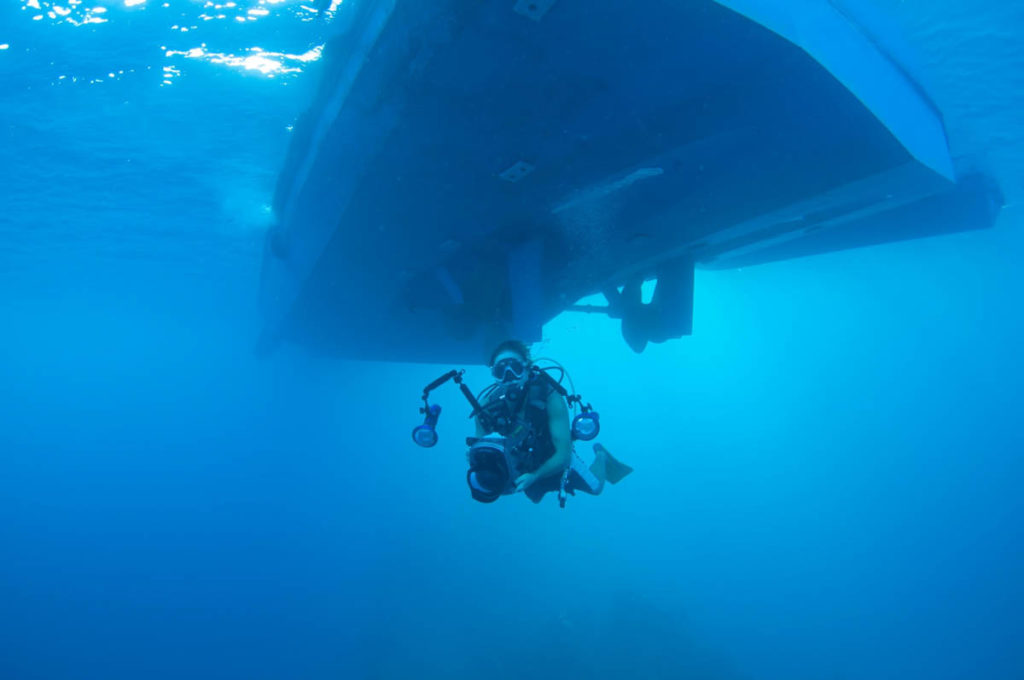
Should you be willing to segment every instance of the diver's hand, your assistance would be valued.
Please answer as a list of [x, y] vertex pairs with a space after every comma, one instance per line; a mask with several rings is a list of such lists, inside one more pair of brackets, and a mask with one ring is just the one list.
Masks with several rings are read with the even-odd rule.
[[530, 472], [519, 476], [515, 481], [516, 487], [516, 492], [520, 492], [525, 490], [533, 484], [538, 478], [537, 474]]

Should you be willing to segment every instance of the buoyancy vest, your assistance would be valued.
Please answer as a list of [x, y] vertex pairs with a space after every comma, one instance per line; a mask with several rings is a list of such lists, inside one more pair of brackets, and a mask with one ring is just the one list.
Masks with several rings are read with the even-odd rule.
[[483, 406], [485, 411], [499, 412], [502, 417], [494, 419], [501, 422], [487, 433], [496, 433], [505, 438], [508, 449], [517, 462], [519, 472], [534, 472], [554, 454], [554, 445], [551, 438], [547, 402], [553, 390], [548, 381], [531, 376], [515, 403], [509, 397], [509, 393], [515, 386], [504, 387], [499, 385], [488, 396]]

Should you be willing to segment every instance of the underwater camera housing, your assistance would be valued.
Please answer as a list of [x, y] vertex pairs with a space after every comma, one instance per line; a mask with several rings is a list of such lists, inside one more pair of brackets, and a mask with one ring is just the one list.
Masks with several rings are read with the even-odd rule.
[[469, 454], [469, 469], [467, 473], [467, 480], [473, 499], [485, 503], [495, 502], [500, 496], [514, 493], [515, 487], [516, 467], [508, 449], [504, 438], [487, 437], [485, 438], [467, 438], [467, 443], [470, 447]]

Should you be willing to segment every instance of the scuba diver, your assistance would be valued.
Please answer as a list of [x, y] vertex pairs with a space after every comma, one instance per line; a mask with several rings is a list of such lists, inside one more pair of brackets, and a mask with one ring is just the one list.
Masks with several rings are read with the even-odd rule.
[[[594, 461], [588, 465], [574, 449], [573, 441], [591, 441], [600, 431], [599, 415], [576, 394], [571, 394], [560, 383], [569, 376], [559, 364], [543, 368], [531, 360], [528, 346], [517, 340], [509, 340], [497, 345], [488, 362], [495, 382], [476, 396], [461, 382], [462, 371], [451, 371], [429, 385], [423, 394], [425, 422], [413, 430], [413, 439], [422, 446], [432, 446], [438, 441], [435, 428], [441, 408], [428, 402], [429, 392], [450, 379], [456, 382], [473, 408], [471, 415], [476, 421], [476, 436], [469, 439], [467, 482], [473, 499], [485, 503], [492, 503], [502, 496], [522, 492], [536, 504], [549, 492], [557, 491], [562, 508], [567, 496], [579, 491], [594, 495], [600, 494], [606, 482], [614, 484], [632, 472], [632, 468], [615, 459], [602, 445], [594, 443]], [[570, 421], [570, 406], [581, 411]], [[553, 370], [561, 371], [557, 380], [549, 374]]]

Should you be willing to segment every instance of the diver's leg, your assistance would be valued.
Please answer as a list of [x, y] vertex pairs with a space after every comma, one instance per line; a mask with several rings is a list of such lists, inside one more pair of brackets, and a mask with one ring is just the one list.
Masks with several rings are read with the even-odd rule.
[[607, 451], [599, 444], [594, 444], [594, 460], [590, 467], [590, 471], [598, 480], [602, 489], [606, 478]]
[[595, 461], [588, 467], [578, 453], [573, 452], [570, 473], [569, 483], [573, 491], [580, 491], [593, 495], [599, 495], [604, 488], [605, 478], [603, 456], [595, 450]]
[[617, 460], [600, 444], [594, 444], [594, 459], [589, 468], [579, 455], [574, 451], [572, 455], [569, 483], [572, 491], [580, 491], [593, 495], [599, 495], [604, 489], [606, 482], [615, 484], [634, 470]]

